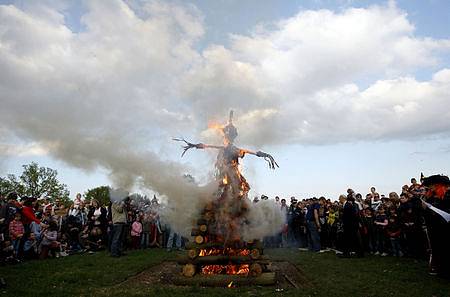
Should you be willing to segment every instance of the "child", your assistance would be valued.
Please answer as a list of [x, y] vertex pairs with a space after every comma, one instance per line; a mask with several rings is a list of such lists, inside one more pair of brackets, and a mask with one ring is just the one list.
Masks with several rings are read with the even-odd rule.
[[362, 235], [364, 247], [371, 254], [375, 253], [376, 251], [376, 239], [375, 237], [373, 212], [371, 208], [367, 208], [363, 210], [363, 216], [361, 217], [362, 221], [363, 228], [361, 229], [363, 230]]
[[388, 220], [386, 214], [385, 216], [385, 211], [384, 206], [380, 205], [378, 208], [377, 214], [376, 215], [374, 224], [375, 228], [375, 233], [377, 244], [377, 250], [375, 254], [376, 255], [387, 256], [387, 254], [385, 251], [385, 229], [388, 224]]
[[36, 237], [34, 233], [32, 232], [31, 232], [25, 242], [24, 247], [24, 253], [25, 259], [36, 259], [37, 257], [37, 252], [38, 250]]
[[151, 221], [149, 215], [150, 214], [145, 214], [142, 221], [143, 229], [143, 231], [141, 235], [141, 248], [143, 248], [144, 249], [149, 247], [150, 234], [151, 228]]
[[20, 262], [14, 256], [14, 248], [11, 242], [12, 241], [6, 241], [2, 242], [2, 244], [0, 247], [0, 264], [6, 264], [4, 263], [13, 264]]
[[337, 218], [338, 214], [337, 210], [335, 206], [331, 206], [329, 209], [329, 211], [327, 221], [328, 227], [329, 225], [330, 233], [329, 239], [330, 241], [330, 247], [332, 248], [336, 248], [336, 243], [337, 223]]
[[390, 240], [392, 248], [392, 253], [397, 257], [401, 257], [404, 255], [403, 254], [400, 247], [400, 242], [401, 228], [396, 216], [391, 216], [389, 219], [389, 223], [386, 230], [387, 230], [387, 234]]
[[138, 249], [140, 244], [140, 238], [143, 228], [141, 221], [141, 216], [138, 215], [136, 219], [133, 223], [131, 227], [132, 249]]
[[49, 227], [46, 230], [42, 232], [42, 237], [41, 248], [40, 259], [46, 259], [50, 250], [55, 251], [59, 247], [59, 243], [57, 241], [57, 230], [58, 228], [56, 222], [52, 221], [49, 223]]
[[11, 221], [9, 225], [9, 231], [12, 242], [12, 244], [14, 248], [14, 252], [16, 256], [18, 255], [19, 251], [20, 242], [24, 234], [24, 226], [21, 220], [21, 214], [16, 212], [14, 220]]

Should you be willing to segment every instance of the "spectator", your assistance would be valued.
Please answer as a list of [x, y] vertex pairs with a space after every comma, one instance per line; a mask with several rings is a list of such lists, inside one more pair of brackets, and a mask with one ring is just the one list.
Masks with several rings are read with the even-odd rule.
[[347, 192], [347, 199], [343, 207], [343, 211], [342, 218], [343, 226], [344, 246], [343, 257], [350, 257], [354, 251], [359, 258], [364, 256], [361, 239], [359, 231], [360, 222], [359, 211], [358, 207], [353, 196], [354, 192], [350, 188]]
[[280, 234], [281, 242], [281, 247], [287, 247], [288, 245], [288, 207], [286, 203], [286, 199], [282, 198], [284, 199], [281, 199], [281, 203], [280, 207], [282, 214], [283, 219], [285, 223], [283, 228], [282, 229]]
[[288, 229], [287, 240], [288, 238], [287, 245], [290, 246], [296, 246], [297, 244], [297, 237], [298, 237], [296, 225], [297, 225], [298, 214], [297, 209], [297, 200], [295, 197], [291, 197], [291, 203], [288, 209], [287, 218]]
[[56, 222], [52, 221], [49, 224], [48, 228], [45, 229], [42, 233], [42, 239], [40, 248], [41, 250], [39, 259], [45, 259], [47, 258], [50, 251], [54, 253], [55, 255], [59, 248], [59, 244], [57, 241], [57, 230], [58, 228]]
[[338, 207], [336, 206], [330, 206], [329, 209], [327, 219], [327, 223], [329, 230], [328, 237], [329, 235], [329, 242], [330, 248], [336, 248], [337, 246], [337, 235]]
[[83, 247], [80, 240], [80, 234], [82, 230], [82, 226], [81, 222], [78, 217], [72, 216], [74, 215], [69, 215], [66, 220], [65, 225], [63, 229], [64, 234], [67, 239], [68, 243], [70, 249], [69, 250], [70, 253], [78, 252], [83, 250]]
[[307, 235], [307, 231], [305, 213], [306, 215], [305, 206], [303, 202], [299, 202], [298, 204], [297, 202], [297, 208], [298, 216], [296, 224], [298, 232], [298, 243], [300, 248], [305, 248], [308, 246]]
[[400, 243], [401, 229], [397, 219], [397, 216], [394, 215], [389, 218], [388, 224], [386, 228], [387, 234], [389, 238], [391, 245], [392, 254], [396, 256], [397, 257], [401, 257], [403, 256], [403, 252], [401, 250]]
[[374, 223], [373, 212], [371, 208], [365, 208], [361, 213], [361, 229], [360, 227], [361, 238], [364, 250], [372, 254], [375, 252], [376, 242], [374, 232]]
[[24, 226], [21, 220], [22, 218], [21, 214], [16, 212], [14, 220], [12, 220], [9, 224], [9, 232], [13, 247], [14, 247], [14, 252], [17, 257], [19, 254], [20, 242], [25, 232]]
[[136, 215], [136, 219], [132, 224], [131, 228], [132, 248], [135, 249], [139, 249], [140, 245], [141, 235], [143, 230], [142, 219], [140, 215], [138, 215], [137, 217]]
[[[152, 203], [149, 215], [149, 218], [151, 222], [150, 229], [150, 244], [148, 244], [152, 247], [160, 247], [164, 246], [164, 243], [167, 242], [168, 238], [169, 235], [167, 231], [170, 228], [166, 228], [163, 233], [161, 226], [159, 215], [159, 206], [158, 202], [153, 199], [152, 198]], [[161, 239], [162, 235], [167, 236], [167, 238]]]
[[399, 217], [399, 221], [402, 231], [402, 246], [405, 253], [408, 256], [416, 258], [422, 258], [425, 254], [425, 235], [423, 231], [421, 218], [419, 214], [419, 209], [415, 208], [412, 202], [408, 199], [408, 195], [403, 192], [400, 196], [400, 204], [398, 210]]
[[375, 229], [376, 243], [377, 241], [376, 247], [376, 251], [375, 255], [387, 256], [386, 249], [386, 245], [385, 243], [386, 239], [385, 235], [386, 229], [387, 224], [388, 226], [388, 220], [386, 215], [384, 206], [380, 206], [376, 212], [375, 220], [374, 223]]
[[430, 262], [430, 274], [436, 274], [446, 278], [450, 278], [450, 255], [448, 251], [450, 248], [448, 238], [450, 238], [450, 225], [440, 214], [436, 212], [436, 209], [449, 213], [450, 213], [450, 179], [446, 176], [438, 175], [434, 175], [424, 179], [422, 184], [428, 189], [426, 196], [426, 202], [429, 204], [422, 204], [425, 208], [424, 215], [426, 222], [427, 229], [429, 234], [429, 239], [431, 247]]
[[147, 213], [145, 214], [144, 214], [142, 222], [142, 229], [141, 244], [141, 248], [143, 248], [144, 249], [149, 247], [151, 231], [151, 224], [152, 222], [149, 214]]
[[107, 212], [105, 208], [100, 205], [96, 199], [92, 199], [89, 207], [89, 211], [87, 216], [88, 220], [88, 232], [89, 236], [88, 236], [90, 244], [91, 249], [96, 250], [101, 249], [105, 244], [106, 240], [107, 216]]
[[175, 238], [175, 245], [177, 250], [181, 250], [181, 236], [174, 231], [173, 228], [170, 228], [169, 239], [168, 237], [167, 246], [167, 251], [169, 252], [171, 251], [173, 247], [174, 240]]
[[31, 232], [25, 242], [24, 247], [24, 258], [28, 260], [35, 259], [37, 258], [38, 254], [38, 241], [34, 233], [32, 232]]
[[123, 200], [124, 201], [118, 202], [113, 202], [111, 206], [112, 220], [113, 226], [112, 235], [111, 252], [111, 256], [115, 257], [119, 257], [124, 255], [123, 250], [123, 246], [124, 238], [126, 235], [124, 231], [125, 227], [127, 223], [127, 214], [130, 198], [128, 197]]
[[319, 252], [321, 249], [320, 241], [320, 237], [321, 227], [319, 219], [319, 210], [320, 206], [318, 202], [317, 198], [312, 198], [307, 208], [306, 219], [307, 225], [308, 239], [309, 245], [308, 247], [310, 251]]
[[320, 197], [319, 200], [319, 207], [318, 211], [320, 227], [320, 235], [321, 249], [324, 249], [329, 247], [329, 233], [327, 221], [327, 215], [329, 214], [327, 206], [325, 197]]

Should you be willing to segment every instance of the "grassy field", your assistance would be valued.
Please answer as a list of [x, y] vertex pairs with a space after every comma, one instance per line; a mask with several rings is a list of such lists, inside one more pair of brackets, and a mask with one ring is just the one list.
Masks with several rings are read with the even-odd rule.
[[450, 282], [428, 275], [426, 262], [416, 262], [410, 259], [370, 256], [360, 259], [339, 259], [332, 253], [314, 254], [293, 249], [274, 249], [265, 251], [275, 260], [285, 260], [297, 265], [304, 273], [312, 286], [301, 289], [288, 289], [277, 293], [275, 288], [253, 287], [231, 288], [209, 288], [193, 287], [185, 288], [135, 283], [129, 284], [126, 280], [144, 270], [167, 260], [174, 259], [177, 254], [155, 249], [129, 253], [125, 258], [111, 258], [105, 253], [78, 255], [63, 258], [28, 262], [13, 266], [0, 267], [0, 276], [6, 279], [7, 288], [0, 291], [1, 296], [13, 297], [42, 296], [151, 296], [278, 296], [383, 296], [450, 296]]

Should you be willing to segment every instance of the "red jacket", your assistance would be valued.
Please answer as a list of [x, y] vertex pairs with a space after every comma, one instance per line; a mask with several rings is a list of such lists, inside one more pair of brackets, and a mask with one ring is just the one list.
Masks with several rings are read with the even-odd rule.
[[23, 206], [22, 211], [22, 221], [24, 225], [27, 225], [34, 221], [35, 222], [38, 224], [40, 224], [40, 220], [36, 218], [33, 208], [28, 206]]

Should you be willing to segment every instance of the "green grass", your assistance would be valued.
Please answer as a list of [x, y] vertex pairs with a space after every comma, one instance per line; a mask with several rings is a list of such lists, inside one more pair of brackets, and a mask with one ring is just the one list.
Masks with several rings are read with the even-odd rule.
[[428, 275], [426, 262], [416, 262], [410, 259], [399, 259], [391, 257], [368, 257], [361, 259], [339, 259], [333, 253], [316, 254], [290, 249], [275, 249], [266, 251], [273, 259], [290, 261], [302, 270], [312, 286], [301, 289], [289, 289], [282, 292], [275, 292], [275, 288], [247, 287], [229, 289], [221, 288], [204, 288], [196, 287], [182, 288], [123, 282], [129, 277], [166, 260], [174, 259], [177, 253], [167, 253], [163, 250], [154, 249], [144, 251], [130, 252], [128, 256], [121, 258], [111, 258], [105, 253], [97, 253], [93, 255], [79, 255], [42, 261], [33, 261], [13, 266], [0, 267], [0, 276], [6, 279], [7, 289], [0, 292], [0, 296], [18, 296], [22, 297], [33, 296], [141, 296], [249, 296], [374, 296], [450, 296], [450, 282]]

